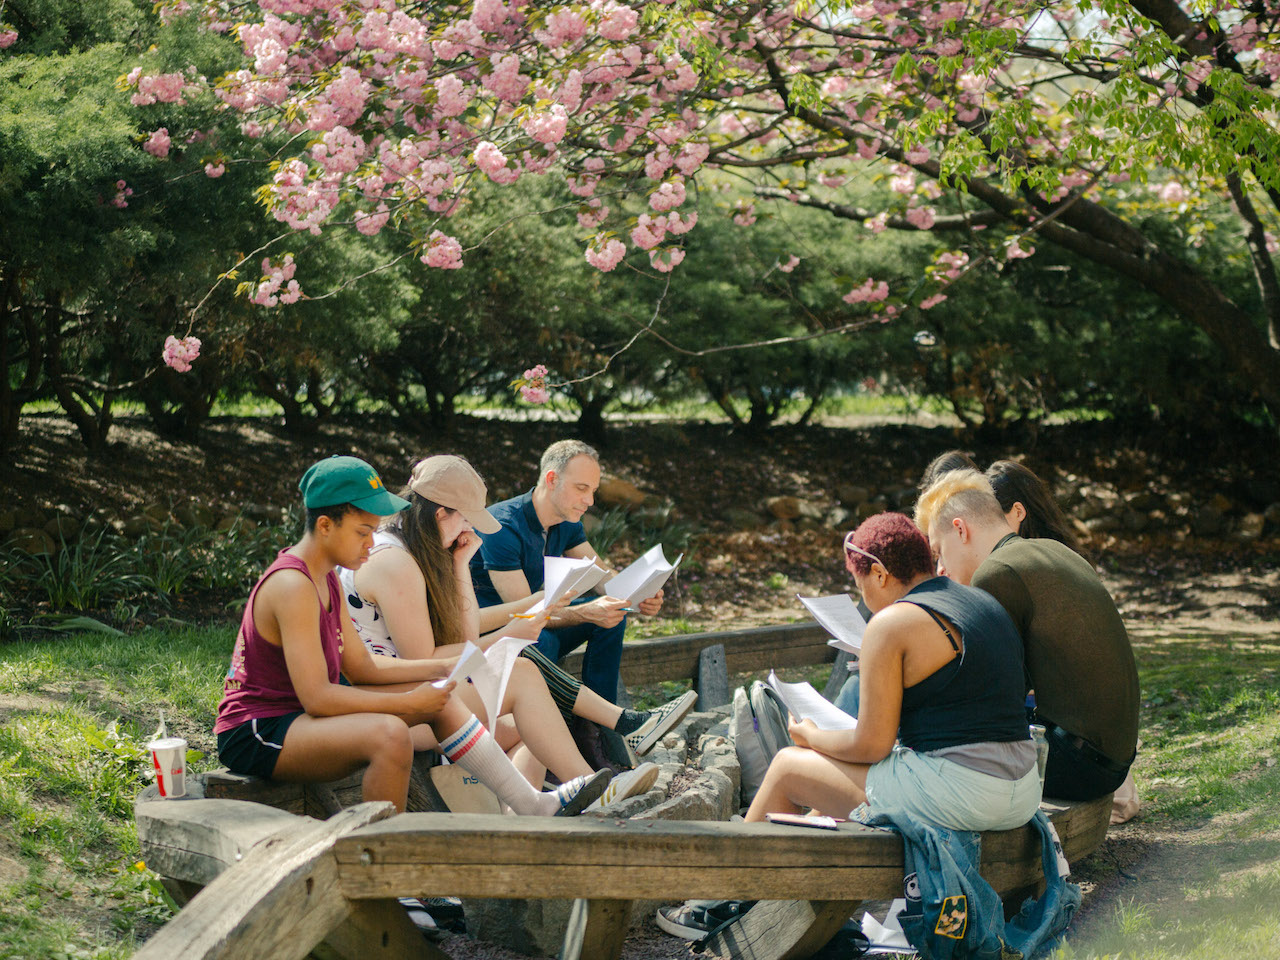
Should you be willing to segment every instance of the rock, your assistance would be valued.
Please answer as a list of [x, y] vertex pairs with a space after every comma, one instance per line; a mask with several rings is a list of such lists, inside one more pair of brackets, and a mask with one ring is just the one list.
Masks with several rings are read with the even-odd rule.
[[222, 517], [217, 523], [215, 529], [220, 532], [229, 532], [234, 530], [241, 532], [250, 532], [258, 528], [258, 522], [241, 515], [233, 514]]
[[144, 514], [130, 518], [124, 522], [121, 532], [125, 537], [136, 540], [149, 533], [159, 532], [164, 527], [164, 522], [148, 514]]
[[825, 513], [825, 508], [820, 504], [814, 501], [801, 498], [799, 502], [800, 517], [815, 520], [821, 520]]
[[756, 529], [765, 523], [761, 514], [755, 511], [739, 507], [730, 507], [723, 512], [722, 517], [734, 530], [747, 531]]
[[864, 503], [871, 499], [872, 491], [864, 486], [846, 483], [838, 485], [835, 489], [835, 497], [841, 505], [848, 508], [856, 508], [859, 504]]
[[250, 503], [243, 506], [241, 512], [244, 516], [256, 521], [268, 523], [279, 522], [284, 514], [281, 508], [264, 504]]
[[796, 525], [793, 521], [785, 519], [777, 519], [770, 523], [767, 528], [771, 533], [786, 534], [790, 534], [796, 532]]
[[837, 530], [844, 530], [852, 527], [853, 515], [849, 510], [842, 506], [838, 506], [831, 509], [826, 516], [825, 523], [826, 527]]
[[855, 509], [854, 513], [855, 519], [858, 523], [870, 517], [882, 512], [882, 506], [873, 501], [869, 501], [858, 505]]
[[64, 514], [60, 514], [49, 520], [43, 529], [54, 541], [68, 542], [77, 536], [82, 528], [81, 522], [73, 517]]
[[1280, 527], [1280, 500], [1268, 506], [1263, 515], [1266, 524], [1274, 530]]
[[820, 519], [804, 516], [799, 519], [796, 523], [796, 529], [800, 532], [809, 532], [824, 529], [824, 524]]
[[643, 506], [645, 502], [645, 494], [634, 484], [616, 477], [606, 475], [601, 478], [600, 485], [595, 494], [596, 501], [603, 506], [610, 507], [619, 506], [629, 509], [634, 509]]
[[1247, 542], [1251, 542], [1261, 537], [1266, 522], [1263, 513], [1250, 512], [1243, 516], [1235, 533], [1237, 539]]
[[18, 511], [9, 507], [8, 509], [0, 509], [0, 535], [8, 533], [16, 528]]
[[214, 512], [206, 505], [192, 502], [179, 505], [174, 511], [174, 516], [184, 527], [193, 528], [208, 528], [214, 525]]
[[1149, 522], [1148, 516], [1136, 509], [1125, 509], [1121, 515], [1121, 522], [1125, 530], [1135, 533], [1139, 533], [1147, 529]]
[[6, 547], [29, 556], [51, 556], [57, 552], [58, 546], [54, 539], [42, 529], [24, 527], [13, 530], [6, 542]]
[[1085, 528], [1092, 534], [1116, 532], [1122, 528], [1123, 522], [1120, 517], [1112, 513], [1106, 513], [1084, 521]]
[[1206, 537], [1219, 535], [1223, 531], [1224, 525], [1224, 516], [1222, 510], [1212, 503], [1202, 507], [1192, 509], [1189, 514], [1190, 533], [1198, 537]]
[[16, 506], [14, 510], [13, 524], [11, 529], [15, 530], [27, 528], [40, 529], [51, 519], [51, 515], [37, 508], [29, 506]]
[[1165, 499], [1161, 494], [1148, 490], [1144, 490], [1126, 496], [1126, 503], [1134, 510], [1148, 513], [1165, 506]]
[[1220, 492], [1214, 494], [1208, 504], [1222, 514], [1226, 514], [1234, 510], [1235, 504], [1233, 500]]
[[763, 508], [776, 519], [789, 521], [798, 519], [801, 515], [801, 503], [800, 498], [793, 496], [774, 496], [765, 499], [762, 504]]
[[169, 508], [165, 505], [157, 503], [153, 503], [143, 508], [142, 514], [146, 517], [157, 522], [158, 524], [163, 525], [171, 519]]

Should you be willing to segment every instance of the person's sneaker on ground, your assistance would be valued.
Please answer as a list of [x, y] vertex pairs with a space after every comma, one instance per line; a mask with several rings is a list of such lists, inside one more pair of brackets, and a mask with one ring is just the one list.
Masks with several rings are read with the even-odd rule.
[[680, 697], [650, 711], [649, 716], [641, 726], [625, 735], [625, 740], [638, 756], [643, 756], [650, 752], [664, 736], [680, 723], [693, 707], [697, 699], [697, 692], [690, 690]]
[[657, 764], [647, 761], [636, 768], [617, 775], [611, 780], [600, 797], [585, 809], [596, 810], [617, 802], [645, 793], [652, 787], [660, 772]]
[[700, 940], [730, 923], [753, 906], [756, 901], [704, 900], [692, 900], [678, 905], [659, 908], [654, 919], [660, 928], [671, 935], [689, 940]]
[[553, 816], [566, 817], [579, 815], [589, 805], [601, 796], [612, 778], [612, 771], [608, 769], [600, 769], [589, 775], [580, 776], [558, 786], [553, 792], [559, 800], [560, 806]]
[[417, 898], [402, 897], [397, 900], [405, 910], [410, 920], [427, 939], [436, 940], [443, 938], [444, 932], [440, 927], [427, 909], [424, 901]]

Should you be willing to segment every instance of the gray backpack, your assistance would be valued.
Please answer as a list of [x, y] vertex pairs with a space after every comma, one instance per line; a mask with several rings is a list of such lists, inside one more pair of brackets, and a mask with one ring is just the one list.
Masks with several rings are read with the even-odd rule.
[[760, 787], [773, 756], [784, 747], [793, 744], [787, 730], [788, 720], [786, 707], [774, 691], [762, 681], [754, 681], [749, 690], [740, 686], [734, 693], [731, 727], [741, 770], [741, 793], [743, 806], [749, 805]]

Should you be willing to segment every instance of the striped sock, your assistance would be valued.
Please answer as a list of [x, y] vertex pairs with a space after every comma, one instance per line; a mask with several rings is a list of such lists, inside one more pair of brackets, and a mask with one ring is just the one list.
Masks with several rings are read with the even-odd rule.
[[560, 800], [555, 794], [539, 792], [520, 774], [477, 717], [472, 716], [459, 729], [442, 740], [440, 746], [447, 759], [478, 778], [517, 814], [552, 816], [560, 809]]

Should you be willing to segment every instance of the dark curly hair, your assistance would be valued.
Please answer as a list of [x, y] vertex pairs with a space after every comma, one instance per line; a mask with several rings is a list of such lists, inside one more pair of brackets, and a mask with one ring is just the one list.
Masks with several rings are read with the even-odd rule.
[[[928, 542], [913, 521], [901, 513], [887, 512], [867, 518], [846, 540], [846, 544], [851, 543], [875, 557], [893, 577], [905, 584], [921, 574], [932, 574], [935, 568]], [[846, 547], [846, 568], [860, 577], [867, 575], [873, 562], [871, 558]]]

